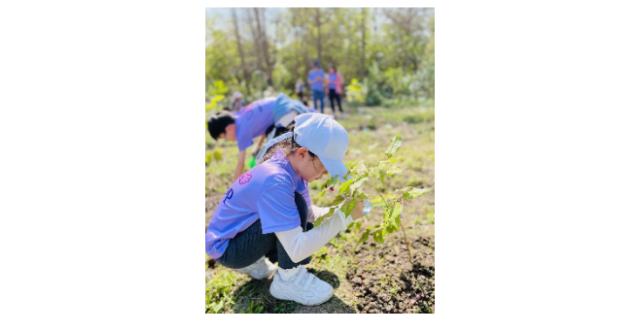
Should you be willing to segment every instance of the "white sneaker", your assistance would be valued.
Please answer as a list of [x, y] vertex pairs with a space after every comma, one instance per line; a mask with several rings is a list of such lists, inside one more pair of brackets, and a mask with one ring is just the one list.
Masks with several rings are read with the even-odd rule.
[[[319, 279], [314, 275], [309, 273], [304, 267], [300, 266], [290, 270], [286, 270], [279, 268], [274, 277], [270, 289], [271, 295], [278, 299], [285, 300], [291, 300], [307, 306], [312, 306], [321, 304], [329, 300], [333, 295], [333, 287], [326, 282]], [[281, 272], [298, 272], [286, 281], [285, 281], [281, 275]]]
[[263, 279], [267, 278], [277, 271], [278, 267], [276, 266], [264, 257], [261, 257], [258, 261], [247, 267], [239, 269], [235, 269], [237, 272], [250, 275], [254, 279]]

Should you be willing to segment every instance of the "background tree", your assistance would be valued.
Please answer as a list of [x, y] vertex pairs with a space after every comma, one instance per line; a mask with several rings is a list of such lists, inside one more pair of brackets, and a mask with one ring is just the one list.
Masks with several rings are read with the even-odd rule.
[[[434, 98], [435, 52], [435, 10], [427, 8], [236, 8], [230, 9], [210, 8], [206, 14], [205, 77], [207, 93], [214, 89], [214, 82], [222, 80], [229, 89], [228, 96], [234, 91], [242, 91], [247, 101], [263, 98], [265, 89], [270, 85], [277, 91], [292, 94], [297, 79], [305, 81], [313, 60], [319, 60], [325, 72], [330, 64], [336, 65], [345, 82], [345, 91], [361, 90], [356, 94], [349, 95], [349, 104], [383, 105], [390, 106], [401, 104], [421, 104]], [[351, 99], [356, 96], [363, 97], [362, 101]]]

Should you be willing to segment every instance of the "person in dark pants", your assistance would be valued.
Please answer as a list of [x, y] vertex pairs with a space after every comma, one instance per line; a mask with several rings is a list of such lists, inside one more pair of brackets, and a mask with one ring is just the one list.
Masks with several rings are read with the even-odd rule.
[[310, 85], [312, 93], [312, 97], [314, 105], [314, 109], [318, 111], [318, 105], [317, 101], [320, 100], [320, 113], [324, 113], [324, 89], [325, 75], [324, 71], [320, 67], [320, 61], [314, 61], [312, 70], [309, 73], [307, 81]]
[[[364, 200], [356, 200], [356, 206], [348, 217], [340, 209], [313, 229], [308, 221], [310, 204], [307, 183], [320, 179], [328, 173], [332, 176], [344, 177], [348, 171], [343, 161], [348, 145], [348, 132], [331, 117], [316, 113], [305, 113], [296, 117], [294, 130], [283, 135], [283, 139], [269, 148], [265, 156], [266, 160], [244, 174], [232, 184], [217, 207], [209, 224], [205, 237], [206, 252], [221, 265], [249, 275], [254, 278], [261, 279], [274, 275], [269, 291], [276, 299], [291, 300], [306, 305], [316, 305], [328, 301], [333, 295], [333, 287], [307, 271], [302, 265], [310, 263], [310, 256], [327, 243], [353, 221], [363, 216]], [[270, 260], [277, 260], [277, 268]]]
[[326, 80], [328, 85], [327, 86], [329, 93], [330, 105], [334, 115], [336, 118], [336, 111], [334, 105], [334, 100], [336, 100], [339, 109], [341, 114], [341, 118], [344, 118], [344, 113], [341, 107], [341, 99], [340, 95], [342, 94], [342, 79], [341, 75], [337, 71], [334, 65], [330, 65], [329, 72]]

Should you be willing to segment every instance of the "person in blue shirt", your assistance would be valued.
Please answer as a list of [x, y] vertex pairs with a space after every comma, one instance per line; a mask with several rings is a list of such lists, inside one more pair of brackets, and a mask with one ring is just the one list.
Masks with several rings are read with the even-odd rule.
[[[291, 300], [306, 305], [317, 305], [328, 301], [333, 295], [333, 287], [307, 271], [302, 265], [310, 263], [310, 256], [327, 243], [353, 221], [364, 216], [365, 200], [356, 200], [356, 207], [348, 217], [339, 209], [319, 226], [312, 228], [307, 210], [309, 206], [307, 183], [320, 179], [326, 174], [342, 177], [348, 172], [343, 162], [349, 140], [347, 131], [330, 116], [317, 113], [307, 113], [296, 116], [293, 131], [282, 135], [277, 143], [272, 146], [265, 156], [267, 160], [245, 173], [231, 185], [216, 209], [206, 231], [205, 242], [205, 252], [220, 264], [256, 279], [263, 279], [273, 275], [270, 292], [276, 299]], [[274, 254], [277, 268], [270, 260]]]
[[308, 81], [310, 85], [312, 92], [312, 97], [314, 104], [314, 109], [318, 110], [317, 100], [320, 100], [320, 113], [324, 113], [324, 86], [325, 76], [324, 72], [320, 67], [320, 61], [314, 61], [312, 70], [309, 72]]

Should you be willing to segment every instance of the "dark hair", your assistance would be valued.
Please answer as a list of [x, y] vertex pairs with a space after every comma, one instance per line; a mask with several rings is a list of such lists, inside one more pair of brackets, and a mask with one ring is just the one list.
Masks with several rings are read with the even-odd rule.
[[329, 67], [329, 69], [333, 69], [335, 73], [336, 72], [337, 74], [338, 71], [336, 67], [334, 66], [336, 65], [331, 64]]
[[[292, 136], [281, 141], [275, 144], [269, 148], [259, 163], [269, 160], [277, 151], [277, 150], [281, 149], [286, 156], [295, 152], [302, 147], [296, 142], [294, 137]], [[281, 134], [285, 134], [289, 132], [293, 132], [295, 128], [295, 121], [285, 128], [288, 129]], [[309, 153], [313, 160], [317, 156], [309, 150]]]
[[211, 116], [207, 122], [207, 128], [210, 134], [214, 140], [217, 140], [220, 134], [226, 132], [225, 129], [228, 125], [235, 123], [234, 116], [230, 112], [226, 111], [222, 111], [213, 116]]

